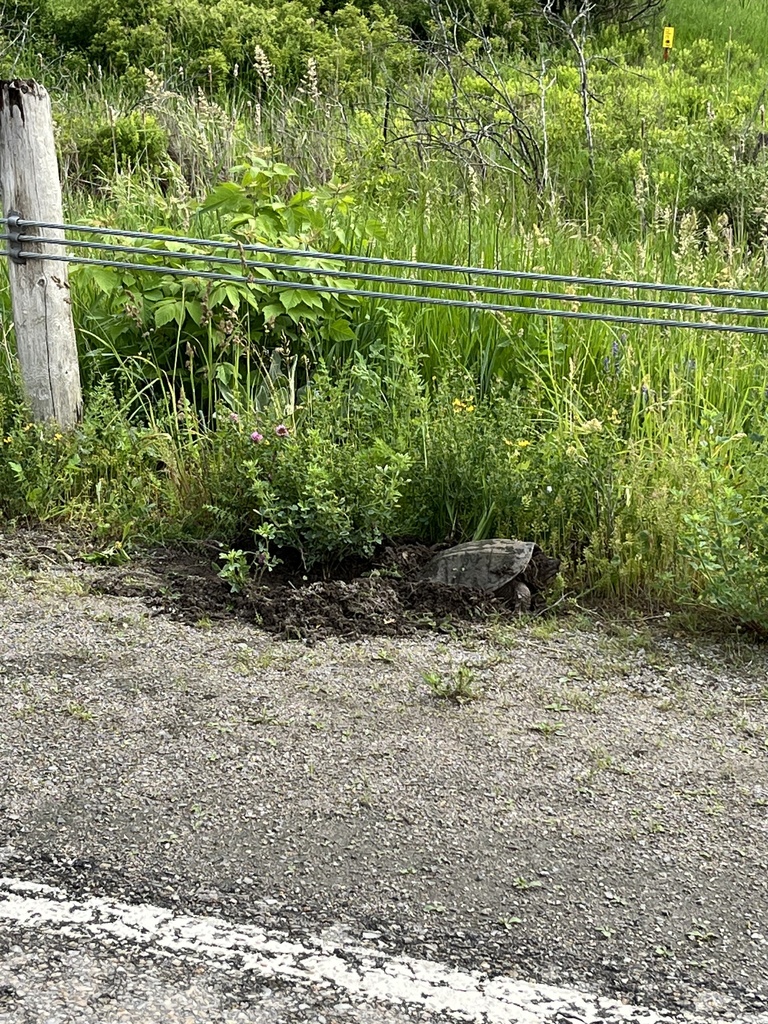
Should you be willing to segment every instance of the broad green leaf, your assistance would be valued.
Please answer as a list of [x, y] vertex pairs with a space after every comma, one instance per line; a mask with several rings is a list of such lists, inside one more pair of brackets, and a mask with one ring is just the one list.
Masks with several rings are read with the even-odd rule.
[[90, 276], [101, 292], [106, 294], [110, 294], [120, 286], [120, 279], [113, 269], [109, 268], [96, 267], [92, 267]]
[[295, 306], [291, 309], [286, 311], [286, 313], [294, 323], [299, 323], [305, 321], [315, 322], [319, 319], [319, 315], [317, 311], [303, 304]]
[[367, 238], [371, 238], [382, 243], [386, 241], [386, 231], [381, 221], [374, 218], [369, 218], [365, 224], [364, 230]]
[[316, 292], [304, 291], [302, 293], [303, 298], [302, 300], [305, 305], [311, 308], [321, 310], [324, 308], [324, 297]]
[[213, 188], [201, 206], [201, 210], [219, 209], [223, 211], [241, 212], [248, 205], [248, 198], [242, 186], [233, 182], [223, 182]]
[[255, 309], [261, 309], [261, 304], [265, 296], [271, 294], [271, 290], [254, 284], [249, 284], [247, 288], [243, 290], [242, 297], [248, 305]]
[[171, 301], [160, 304], [156, 309], [154, 315], [155, 325], [159, 328], [175, 320], [180, 327], [185, 317], [185, 303], [177, 301]]
[[284, 223], [282, 218], [274, 210], [262, 210], [254, 222], [254, 229], [257, 234], [263, 237], [266, 242], [276, 242], [278, 239], [278, 233], [283, 229]]
[[209, 304], [210, 308], [214, 308], [223, 304], [224, 301], [227, 297], [225, 284], [218, 283], [211, 290], [209, 298]]
[[348, 322], [344, 320], [334, 320], [329, 327], [328, 333], [331, 339], [338, 342], [355, 340], [356, 336], [355, 333]]
[[191, 299], [186, 301], [186, 310], [188, 314], [199, 327], [202, 323], [203, 315], [203, 309], [202, 304], [199, 300]]
[[243, 213], [234, 216], [229, 220], [228, 225], [229, 230], [233, 232], [239, 228], [245, 226], [252, 227], [254, 224], [254, 217], [249, 213]]
[[[163, 241], [157, 241], [159, 242], [149, 244], [149, 247], [155, 249], [161, 256], [165, 250], [168, 254], [181, 251], [187, 251], [187, 246], [183, 243]], [[143, 242], [140, 244], [143, 246], [147, 243]]]
[[290, 310], [302, 303], [304, 299], [304, 294], [303, 290], [289, 289], [284, 289], [280, 291], [280, 300], [286, 311]]
[[274, 273], [265, 267], [252, 267], [248, 269], [252, 276], [262, 278], [266, 280], [274, 280]]
[[274, 304], [269, 304], [263, 307], [262, 313], [266, 322], [272, 321], [284, 314], [285, 311], [282, 305], [278, 303], [272, 303]]

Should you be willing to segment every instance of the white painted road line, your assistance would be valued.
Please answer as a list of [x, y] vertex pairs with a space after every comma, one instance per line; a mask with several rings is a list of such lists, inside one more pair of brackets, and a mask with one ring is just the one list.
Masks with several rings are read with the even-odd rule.
[[[299, 989], [308, 986], [332, 987], [342, 995], [367, 1002], [410, 1007], [447, 1014], [461, 1021], [494, 1024], [659, 1024], [684, 1021], [694, 1024], [718, 1024], [712, 1017], [660, 1013], [564, 988], [523, 982], [503, 976], [488, 977], [481, 972], [457, 970], [435, 962], [403, 956], [391, 956], [353, 941], [342, 929], [330, 929], [305, 945], [251, 925], [237, 925], [212, 917], [175, 916], [170, 910], [144, 904], [130, 905], [98, 897], [74, 900], [59, 888], [0, 877], [0, 928], [11, 925], [93, 942], [100, 939], [160, 957], [183, 957], [210, 965], [232, 967], [265, 981], [291, 982]], [[768, 1016], [741, 1018], [742, 1024], [768, 1024]], [[740, 1024], [731, 1017], [728, 1024]]]

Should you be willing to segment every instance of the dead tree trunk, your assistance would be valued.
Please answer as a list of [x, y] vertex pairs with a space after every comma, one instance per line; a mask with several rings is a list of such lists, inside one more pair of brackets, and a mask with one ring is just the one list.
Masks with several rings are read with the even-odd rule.
[[[12, 253], [8, 266], [18, 357], [27, 398], [33, 419], [37, 421], [53, 420], [66, 430], [74, 427], [82, 415], [82, 398], [78, 358], [71, 306], [67, 263], [39, 258], [45, 255], [61, 256], [65, 251], [61, 245], [26, 241], [19, 245], [12, 240], [9, 246]], [[39, 221], [59, 224], [63, 222], [62, 203], [49, 96], [44, 88], [33, 81], [0, 81], [0, 182], [4, 215], [11, 220], [7, 232], [16, 235], [17, 219], [22, 222], [20, 234], [64, 239], [63, 231], [22, 226], [24, 221]]]

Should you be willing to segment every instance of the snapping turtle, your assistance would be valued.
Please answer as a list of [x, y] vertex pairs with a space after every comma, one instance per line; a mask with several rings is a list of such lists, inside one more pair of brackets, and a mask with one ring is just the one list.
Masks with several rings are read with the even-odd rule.
[[419, 575], [423, 579], [455, 586], [464, 586], [491, 593], [510, 603], [518, 611], [529, 611], [535, 594], [541, 591], [553, 580], [559, 569], [560, 559], [548, 557], [536, 543], [496, 538], [456, 545], [439, 553], [424, 566]]

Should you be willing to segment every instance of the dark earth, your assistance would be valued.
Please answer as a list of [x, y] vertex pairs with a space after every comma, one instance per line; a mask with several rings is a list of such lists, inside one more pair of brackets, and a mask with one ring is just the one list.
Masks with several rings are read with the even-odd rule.
[[327, 636], [358, 637], [364, 635], [395, 636], [421, 629], [433, 629], [495, 617], [509, 618], [514, 612], [503, 598], [464, 587], [451, 586], [420, 578], [420, 571], [444, 545], [429, 546], [411, 542], [384, 545], [378, 555], [369, 561], [350, 559], [326, 575], [307, 575], [298, 564], [282, 565], [275, 571], [233, 593], [218, 575], [216, 557], [220, 547], [157, 549], [147, 552], [138, 564], [104, 569], [95, 585], [99, 592], [116, 596], [151, 598], [157, 609], [191, 622], [204, 618], [237, 617], [284, 639], [317, 639]]

